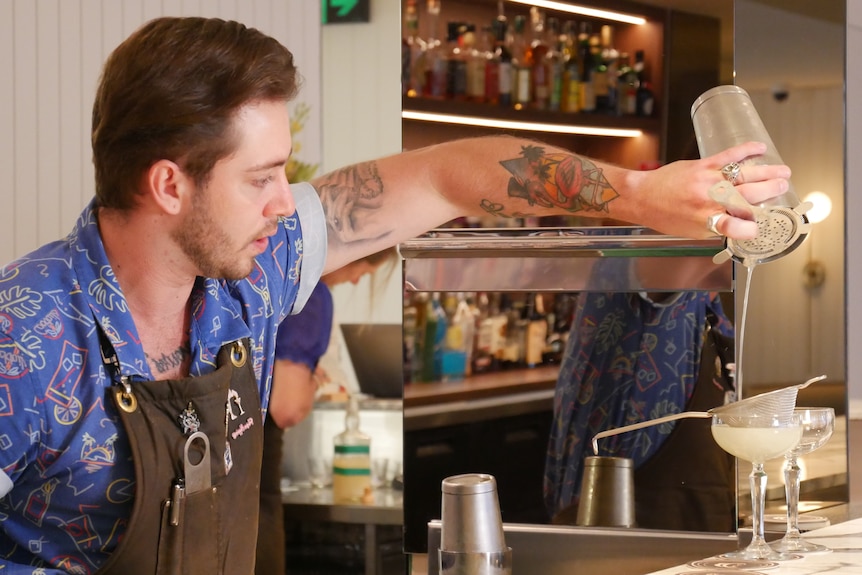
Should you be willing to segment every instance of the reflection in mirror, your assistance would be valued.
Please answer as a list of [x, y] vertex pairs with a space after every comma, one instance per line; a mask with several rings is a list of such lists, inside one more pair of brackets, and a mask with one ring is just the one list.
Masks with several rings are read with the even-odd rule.
[[[796, 405], [833, 407], [837, 415], [834, 437], [821, 449], [805, 457], [801, 499], [805, 510], [816, 516], [819, 508], [848, 501], [844, 289], [844, 74], [845, 0], [827, 0], [817, 3], [740, 0], [735, 1], [735, 83], [748, 92], [784, 161], [793, 169], [792, 182], [800, 199], [818, 199], [818, 218], [811, 217], [813, 228], [802, 246], [779, 260], [753, 268], [744, 333], [742, 393], [745, 397], [805, 380], [824, 373], [828, 379], [801, 391]], [[769, 482], [767, 513], [782, 518], [784, 499], [782, 459], [767, 463]], [[737, 265], [736, 296], [738, 325], [744, 286], [748, 278], [747, 269]], [[740, 473], [740, 511], [750, 509], [746, 474]], [[764, 36], [762, 22], [769, 22], [770, 34]]]
[[[512, 370], [472, 376], [472, 393], [459, 393], [458, 382], [410, 383], [405, 390], [405, 549], [409, 552], [426, 552], [425, 524], [439, 517], [440, 479], [457, 473], [482, 472], [496, 473], [504, 522], [575, 523], [578, 509], [570, 504], [580, 478], [580, 468], [568, 465], [574, 448], [583, 456], [592, 454], [587, 444], [591, 432], [582, 426], [593, 422], [602, 405], [565, 413], [566, 423], [580, 417], [582, 427], [576, 443], [564, 424], [561, 408], [554, 413], [554, 389], [560, 370], [557, 363], [522, 372]], [[621, 334], [637, 333], [643, 345], [662, 341], [680, 354], [675, 361], [687, 361], [688, 371], [677, 373], [685, 401], [678, 399], [661, 406], [658, 395], [628, 403], [629, 412], [608, 419], [612, 426], [652, 419], [673, 411], [709, 408], [724, 402], [724, 386], [730, 386], [726, 365], [732, 361], [733, 343], [723, 339], [731, 320], [722, 318], [721, 307], [730, 319], [739, 306], [729, 289], [719, 294], [694, 291], [682, 294], [654, 293], [555, 294], [544, 299], [549, 308], [558, 300], [570, 318], [579, 304], [583, 343], [572, 342], [572, 351], [577, 347], [571, 373], [580, 386], [580, 393], [559, 394], [577, 403], [598, 389], [598, 366], [607, 381], [632, 366], [644, 368], [640, 385], [659, 372], [667, 381], [667, 357], [664, 370], [631, 360], [643, 359], [641, 344], [596, 352], [597, 328], [596, 317], [610, 318], [609, 305], [634, 324], [619, 321], [615, 326]], [[633, 167], [696, 155], [689, 111], [694, 98], [715, 85], [733, 83], [731, 57], [733, 25], [732, 1], [702, 3], [668, 0], [645, 0], [639, 5], [669, 9], [665, 42], [660, 44], [654, 69], [662, 69], [667, 77], [660, 100], [661, 137], [654, 137], [649, 123], [633, 117], [632, 122], [647, 126], [643, 142], [608, 143], [608, 138], [536, 136], [585, 154]], [[662, 433], [667, 434], [668, 426], [608, 442], [606, 455], [622, 448], [639, 452], [641, 499], [667, 502], [674, 484], [679, 483], [680, 473], [709, 469], [713, 480], [722, 473], [727, 478], [714, 488], [726, 502], [719, 513], [694, 517], [683, 512], [670, 523], [660, 513], [643, 510], [643, 527], [727, 531], [736, 529], [735, 487], [732, 464], [720, 452], [694, 447], [695, 437], [701, 446], [712, 445], [708, 422], [694, 419], [678, 423], [680, 431], [662, 453], [656, 446]], [[748, 364], [745, 381], [750, 384], [783, 385], [804, 380], [813, 365], [780, 375], [773, 367], [786, 355], [799, 360], [802, 351], [783, 352], [780, 348], [750, 351], [751, 342], [746, 345]], [[659, 337], [657, 330], [672, 324], [663, 320], [645, 328], [644, 309], [662, 318], [673, 310], [697, 310], [690, 332], [702, 335], [684, 345]], [[405, 149], [466, 134], [489, 133], [487, 129], [457, 129], [405, 120], [403, 127]], [[471, 102], [436, 102], [404, 96], [404, 109], [482, 110]], [[502, 294], [511, 312], [529, 325], [528, 309], [535, 311], [535, 294]], [[820, 388], [834, 394], [837, 412], [843, 412], [843, 373], [829, 368], [834, 386]], [[801, 196], [809, 190], [798, 176], [798, 164], [785, 148], [791, 147], [772, 134], [786, 162], [794, 168], [794, 180]], [[833, 174], [840, 176], [843, 153], [841, 124], [832, 131], [838, 138], [827, 165], [838, 165]], [[405, 307], [405, 330], [409, 318], [423, 314], [432, 298], [427, 293]], [[785, 320], [749, 319], [750, 329], [747, 341], [762, 340], [764, 326]], [[496, 3], [474, 0], [450, 1], [444, 6], [461, 5], [469, 7], [468, 18], [483, 4], [496, 7]], [[740, 67], [746, 57], [773, 53], [762, 48], [745, 47], [736, 64]], [[827, 276], [830, 288], [843, 286], [839, 268]], [[762, 29], [776, 30], [777, 19], [769, 13], [768, 26], [761, 20], [758, 29], [762, 40]], [[759, 310], [753, 302], [750, 318], [768, 318], [767, 309]], [[697, 454], [705, 459], [685, 469], [685, 457]], [[830, 475], [830, 489], [847, 480], [839, 473]], [[810, 308], [811, 299], [794, 302], [794, 312]], [[800, 131], [794, 133], [801, 147], [811, 136]], [[787, 85], [798, 85], [789, 71], [782, 78]], [[836, 341], [828, 346], [814, 344], [841, 352], [843, 345]], [[771, 132], [771, 110], [761, 112]], [[704, 18], [708, 18], [714, 33], [705, 35]], [[700, 377], [716, 387], [694, 386]], [[709, 389], [712, 395], [693, 394], [694, 389]], [[568, 122], [584, 122], [585, 115], [580, 113]], [[833, 57], [843, 60], [843, 42]], [[783, 326], [771, 336], [783, 335], [791, 331]], [[680, 500], [674, 500], [681, 511], [691, 508]], [[770, 372], [771, 379], [756, 373], [757, 368]], [[691, 10], [712, 10], [709, 14], [692, 14]], [[576, 333], [565, 328], [560, 339]], [[799, 342], [808, 334], [797, 328]], [[843, 302], [843, 297], [829, 295], [833, 302]], [[838, 322], [843, 318], [843, 307], [836, 312]], [[842, 443], [839, 430], [832, 444]], [[619, 362], [629, 353], [628, 367]], [[703, 362], [693, 360], [703, 349]], [[753, 89], [752, 98], [759, 98], [761, 93]], [[772, 272], [762, 271], [762, 282]], [[607, 405], [622, 406], [609, 398]], [[844, 187], [833, 188], [839, 197]], [[567, 492], [567, 503], [558, 495]], [[795, 252], [806, 252], [808, 244]], [[838, 94], [843, 77], [837, 80]], [[828, 498], [840, 496], [833, 490]], [[840, 197], [831, 199], [840, 206]]]

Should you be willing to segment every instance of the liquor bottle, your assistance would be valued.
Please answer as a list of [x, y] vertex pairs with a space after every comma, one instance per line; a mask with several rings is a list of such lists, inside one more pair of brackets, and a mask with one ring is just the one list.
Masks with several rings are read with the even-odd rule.
[[467, 24], [463, 37], [463, 45], [467, 60], [466, 78], [467, 84], [467, 96], [469, 100], [477, 102], [484, 102], [486, 93], [485, 86], [489, 47], [487, 43], [487, 37], [484, 33], [477, 35], [475, 24]]
[[425, 322], [425, 327], [423, 339], [422, 360], [422, 372], [420, 381], [427, 382], [440, 380], [441, 366], [441, 354], [447, 326], [445, 313], [440, 302], [440, 293], [434, 292], [431, 297], [426, 303]]
[[562, 107], [563, 81], [564, 69], [564, 57], [563, 53], [564, 43], [564, 38], [561, 34], [559, 19], [551, 17], [547, 21], [547, 27], [548, 31], [547, 35], [550, 48], [546, 56], [549, 89], [548, 108], [553, 111], [559, 111]]
[[527, 367], [531, 368], [542, 364], [545, 351], [548, 329], [548, 324], [545, 312], [544, 302], [542, 294], [533, 294], [528, 296], [527, 305], [525, 315], [527, 321], [525, 337], [525, 342], [524, 361]]
[[561, 108], [563, 111], [573, 113], [580, 111], [580, 73], [579, 69], [580, 65], [578, 58], [576, 25], [574, 21], [567, 21], [564, 27], [564, 45], [563, 52], [564, 68], [562, 85]]
[[635, 59], [634, 70], [638, 78], [638, 86], [636, 94], [636, 114], [639, 116], [649, 117], [653, 115], [655, 100], [654, 93], [648, 80], [645, 67], [644, 54], [643, 50], [638, 50], [635, 54]]
[[508, 317], [501, 308], [500, 303], [501, 298], [499, 293], [478, 294], [479, 295], [476, 342], [474, 351], [473, 374], [492, 372], [501, 369], [502, 354], [506, 344], [506, 337]]
[[639, 80], [637, 74], [631, 64], [631, 59], [628, 53], [624, 52], [620, 54], [619, 75], [619, 90], [618, 105], [619, 113], [623, 115], [636, 115], [636, 104], [637, 91], [639, 86]]
[[338, 503], [354, 503], [361, 502], [371, 492], [371, 458], [370, 454], [371, 438], [359, 429], [360, 419], [359, 401], [356, 395], [349, 396], [345, 417], [345, 429], [334, 437], [334, 447], [332, 484], [333, 502]]
[[429, 26], [429, 36], [426, 47], [425, 56], [426, 61], [425, 66], [427, 78], [425, 84], [426, 96], [442, 99], [446, 97], [447, 79], [447, 61], [444, 48], [439, 39], [439, 26], [440, 0], [427, 0], [426, 4]]
[[[416, 0], [407, 0], [405, 11], [405, 40], [402, 44], [402, 89], [406, 81], [407, 87], [406, 94], [411, 97], [424, 96], [427, 90], [426, 83], [429, 76], [428, 66], [429, 62], [427, 52], [429, 44], [419, 35], [419, 25], [418, 12], [416, 6]], [[407, 75], [405, 80], [405, 71]]]
[[606, 69], [606, 95], [603, 110], [611, 114], [617, 114], [618, 106], [618, 63], [619, 51], [614, 47], [613, 36], [613, 27], [609, 25], [603, 25], [601, 29], [601, 59]]
[[445, 381], [456, 381], [461, 380], [465, 377], [467, 370], [467, 364], [468, 348], [472, 346], [473, 329], [471, 316], [462, 293], [457, 296], [451, 293], [446, 296], [444, 307], [447, 323], [445, 336], [441, 352], [441, 371], [440, 380]]
[[531, 100], [534, 108], [541, 109], [547, 109], [549, 105], [550, 91], [550, 83], [546, 56], [550, 48], [547, 37], [544, 12], [535, 6], [530, 8], [531, 30], [531, 39], [527, 48], [528, 54], [527, 60], [530, 64], [531, 68], [532, 96]]
[[514, 20], [514, 30], [512, 44], [514, 79], [513, 94], [514, 106], [519, 109], [530, 106], [532, 95], [532, 63], [530, 59], [530, 42], [527, 36], [527, 28], [526, 17], [522, 15], [517, 15]]
[[485, 91], [483, 101], [489, 104], [495, 105], [499, 104], [499, 89], [500, 57], [497, 52], [496, 47], [496, 35], [494, 25], [483, 27], [483, 35], [486, 39], [484, 43], [488, 48], [484, 55], [485, 59], [484, 73], [485, 73], [484, 85]]
[[579, 105], [580, 110], [584, 112], [591, 112], [595, 111], [595, 95], [592, 76], [592, 72], [594, 66], [592, 53], [590, 45], [591, 31], [591, 25], [587, 22], [581, 22], [578, 37], [578, 52], [580, 80], [579, 86], [580, 90]]
[[446, 98], [462, 100], [467, 97], [467, 57], [463, 45], [463, 36], [467, 26], [460, 22], [449, 22], [447, 26], [446, 65]]
[[501, 14], [494, 22], [495, 32], [495, 59], [499, 60], [498, 75], [498, 102], [500, 106], [511, 107], [513, 103], [514, 70], [512, 53], [510, 48], [508, 32], [508, 24], [505, 17]]
[[590, 62], [591, 66], [590, 77], [595, 102], [594, 103], [593, 111], [599, 112], [605, 110], [607, 103], [607, 67], [601, 57], [601, 41], [599, 33], [592, 33], [589, 40], [590, 50]]
[[409, 378], [404, 381], [417, 382], [422, 382], [425, 371], [423, 363], [425, 356], [424, 352], [425, 344], [426, 320], [428, 305], [428, 295], [425, 291], [412, 294], [403, 310], [404, 336], [404, 343], [406, 351], [410, 358], [409, 364]]
[[402, 95], [408, 95], [411, 89], [411, 81], [413, 58], [413, 48], [418, 37], [418, 16], [416, 11], [415, 0], [406, 0], [404, 11], [404, 18], [401, 49], [401, 77]]

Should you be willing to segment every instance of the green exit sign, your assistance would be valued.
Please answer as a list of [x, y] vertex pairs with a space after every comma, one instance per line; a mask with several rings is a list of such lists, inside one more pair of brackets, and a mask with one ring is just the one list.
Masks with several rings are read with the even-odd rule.
[[323, 24], [366, 22], [370, 21], [370, 0], [322, 0], [322, 20]]

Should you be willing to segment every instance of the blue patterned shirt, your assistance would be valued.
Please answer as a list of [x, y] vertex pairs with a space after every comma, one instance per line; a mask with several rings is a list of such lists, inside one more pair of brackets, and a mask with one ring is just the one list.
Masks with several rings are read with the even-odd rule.
[[[100, 354], [98, 323], [115, 349], [123, 374], [153, 380], [126, 301], [105, 254], [92, 202], [81, 214], [73, 231], [65, 239], [48, 244], [0, 270], [0, 525], [0, 572], [14, 574], [94, 573], [117, 546], [131, 514], [135, 485], [134, 469], [126, 435], [107, 390], [112, 385]], [[298, 214], [284, 219], [248, 278], [234, 282], [198, 277], [191, 294], [191, 376], [212, 372], [221, 345], [247, 337], [252, 341], [252, 359], [264, 408], [268, 397], [278, 324], [286, 314], [300, 309], [318, 281], [325, 257], [325, 230], [322, 208], [312, 187], [292, 185]]]
[[[682, 292], [662, 303], [656, 303], [639, 293], [585, 293], [580, 295], [555, 389], [554, 414], [545, 467], [544, 496], [548, 512], [552, 516], [579, 500], [585, 456], [593, 455], [591, 439], [598, 432], [684, 411], [698, 378], [708, 312], [716, 316], [716, 328], [722, 335], [733, 336], [733, 324], [724, 314], [719, 296], [713, 292]], [[599, 455], [632, 458], [636, 468], [656, 453], [676, 424], [671, 422], [609, 437], [599, 442]]]

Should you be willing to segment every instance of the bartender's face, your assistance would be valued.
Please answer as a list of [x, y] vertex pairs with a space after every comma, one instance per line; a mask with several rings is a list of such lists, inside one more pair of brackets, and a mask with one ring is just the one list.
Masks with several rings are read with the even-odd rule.
[[195, 189], [185, 217], [175, 236], [182, 250], [198, 269], [198, 274], [207, 277], [238, 279], [246, 277], [253, 268], [255, 258], [268, 248], [268, 236], [275, 234], [278, 217], [292, 215], [296, 208], [285, 174], [285, 166], [291, 151], [290, 123], [286, 102], [259, 102], [247, 105], [238, 112], [234, 125], [238, 146], [234, 153], [218, 161], [212, 170], [209, 180], [203, 187]]

